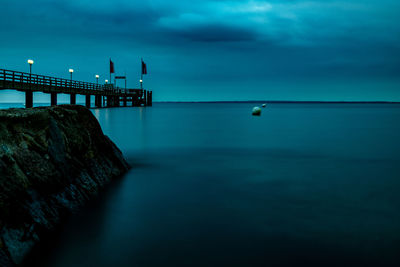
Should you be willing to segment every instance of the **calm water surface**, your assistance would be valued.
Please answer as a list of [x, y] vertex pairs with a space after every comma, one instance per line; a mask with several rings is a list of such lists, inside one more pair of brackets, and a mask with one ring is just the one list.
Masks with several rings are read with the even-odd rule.
[[104, 131], [120, 148], [133, 167], [131, 171], [108, 188], [97, 201], [90, 204], [84, 211], [70, 219], [43, 255], [38, 255], [40, 265], [45, 266], [365, 266], [400, 266], [400, 105], [336, 104], [270, 104], [259, 118], [250, 115], [253, 104], [156, 104], [151, 108], [118, 108], [93, 110]]

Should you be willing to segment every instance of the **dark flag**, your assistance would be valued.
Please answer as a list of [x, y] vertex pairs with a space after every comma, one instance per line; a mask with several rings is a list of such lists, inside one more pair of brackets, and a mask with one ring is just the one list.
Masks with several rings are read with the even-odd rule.
[[143, 60], [142, 61], [142, 75], [147, 75], [147, 67]]
[[115, 73], [114, 66], [114, 64], [111, 60], [110, 58], [110, 74], [113, 73]]

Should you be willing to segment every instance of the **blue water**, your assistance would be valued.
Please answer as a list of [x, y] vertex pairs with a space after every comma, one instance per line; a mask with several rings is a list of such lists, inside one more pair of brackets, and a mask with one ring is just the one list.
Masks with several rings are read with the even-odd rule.
[[37, 258], [41, 266], [400, 266], [400, 105], [364, 104], [270, 104], [259, 117], [250, 116], [253, 104], [156, 104], [151, 108], [117, 108], [93, 110], [104, 131], [121, 149], [133, 168], [121, 179], [111, 184], [97, 200], [67, 222], [62, 232], [55, 236], [50, 247]]

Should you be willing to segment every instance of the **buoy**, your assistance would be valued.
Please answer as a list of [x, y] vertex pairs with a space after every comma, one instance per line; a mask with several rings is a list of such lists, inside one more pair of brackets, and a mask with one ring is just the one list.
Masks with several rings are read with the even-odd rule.
[[266, 106], [266, 104], [262, 104], [262, 107], [265, 108]]
[[260, 116], [261, 114], [261, 108], [259, 107], [254, 107], [252, 111], [252, 115], [256, 116]]

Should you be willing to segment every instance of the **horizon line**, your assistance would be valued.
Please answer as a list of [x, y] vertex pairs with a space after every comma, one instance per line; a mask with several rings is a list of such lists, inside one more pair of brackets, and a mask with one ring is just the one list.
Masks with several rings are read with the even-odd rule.
[[[371, 103], [394, 104], [400, 104], [400, 101], [377, 101], [371, 100], [373, 101], [359, 100], [352, 101], [344, 100], [343, 101], [337, 100], [225, 100], [211, 100], [209, 101], [153, 101], [153, 103], [361, 103], [359, 104], [366, 103]], [[24, 101], [20, 102], [0, 102], [0, 104], [24, 104]], [[38, 104], [46, 104], [51, 102], [47, 101], [45, 102], [35, 102]], [[69, 104], [68, 102], [60, 101], [59, 104]], [[78, 103], [85, 103], [84, 101]], [[95, 101], [90, 101], [93, 102]]]
[[360, 100], [351, 101], [343, 100], [345, 101], [341, 101], [333, 100], [335, 101], [327, 100], [245, 100], [221, 101], [215, 100], [217, 101], [153, 101], [153, 103], [379, 103], [396, 104], [400, 104], [400, 101], [373, 101], [375, 100], [370, 101]]

